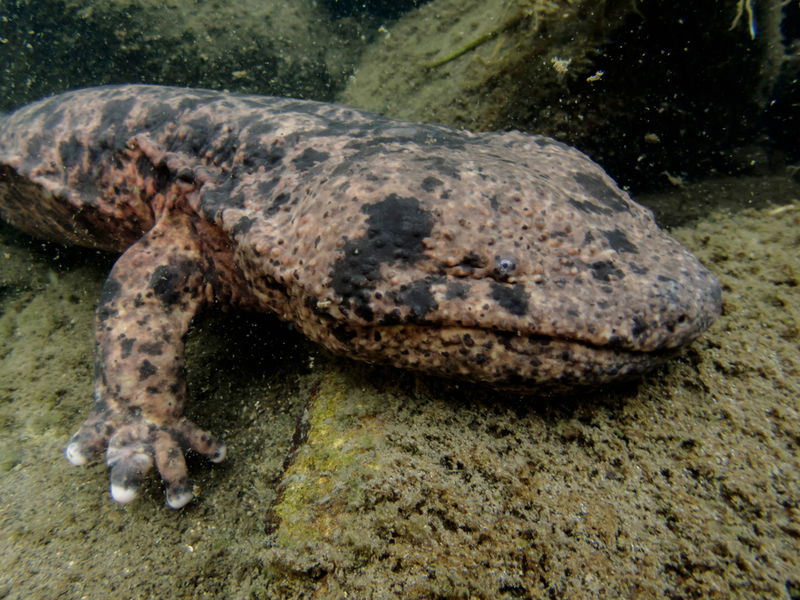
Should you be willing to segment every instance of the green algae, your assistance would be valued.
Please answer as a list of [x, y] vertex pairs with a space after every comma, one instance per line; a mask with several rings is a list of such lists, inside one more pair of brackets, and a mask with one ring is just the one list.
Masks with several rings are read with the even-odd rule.
[[590, 73], [592, 53], [634, 8], [631, 3], [611, 0], [601, 2], [536, 0], [493, 0], [489, 2], [445, 0], [436, 0], [403, 18], [390, 29], [391, 34], [365, 52], [358, 70], [340, 96], [341, 101], [398, 118], [419, 119], [482, 130], [509, 127], [509, 103], [539, 104], [564, 91], [564, 75], [553, 68], [551, 58], [571, 59], [570, 79]]
[[280, 501], [272, 509], [279, 522], [277, 530], [277, 544], [286, 547], [302, 545], [311, 540], [330, 541], [335, 528], [337, 516], [348, 508], [364, 503], [365, 483], [371, 473], [381, 468], [378, 452], [382, 445], [380, 419], [375, 417], [373, 399], [359, 392], [343, 372], [328, 371], [323, 376], [318, 390], [314, 393], [307, 410], [308, 422], [305, 442], [297, 451], [283, 477]]

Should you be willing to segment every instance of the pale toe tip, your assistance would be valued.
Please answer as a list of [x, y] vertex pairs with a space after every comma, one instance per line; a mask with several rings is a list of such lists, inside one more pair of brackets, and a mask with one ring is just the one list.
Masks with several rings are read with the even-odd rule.
[[169, 494], [168, 492], [166, 501], [168, 506], [173, 509], [178, 509], [182, 508], [190, 502], [194, 497], [192, 491], [186, 491], [181, 493], [175, 494]]
[[213, 463], [221, 463], [226, 459], [227, 455], [227, 448], [225, 444], [220, 444], [219, 448], [216, 451], [213, 455], [209, 457], [209, 461]]
[[137, 488], [129, 487], [113, 484], [111, 484], [111, 489], [110, 489], [112, 498], [117, 502], [121, 504], [127, 504], [134, 500], [137, 496]]
[[81, 451], [77, 442], [73, 442], [68, 445], [65, 450], [65, 456], [68, 461], [73, 465], [77, 466], [81, 466], [87, 464], [88, 458]]

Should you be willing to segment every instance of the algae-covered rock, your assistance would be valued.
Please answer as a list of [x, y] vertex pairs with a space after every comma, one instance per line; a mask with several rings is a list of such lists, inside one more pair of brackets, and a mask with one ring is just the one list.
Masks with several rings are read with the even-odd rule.
[[357, 71], [341, 95], [342, 101], [398, 118], [427, 120], [473, 129], [496, 129], [508, 125], [516, 109], [541, 105], [563, 91], [565, 78], [591, 74], [592, 63], [589, 58], [635, 7], [632, 2], [613, 0], [572, 0], [556, 2], [551, 0], [436, 0], [406, 16], [389, 29], [382, 40], [365, 53]]

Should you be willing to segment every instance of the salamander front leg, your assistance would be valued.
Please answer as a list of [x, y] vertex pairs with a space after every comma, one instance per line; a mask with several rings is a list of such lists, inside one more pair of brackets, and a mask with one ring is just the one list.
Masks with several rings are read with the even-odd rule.
[[64, 453], [71, 464], [82, 465], [105, 450], [110, 473], [112, 498], [125, 504], [135, 498], [139, 485], [154, 464], [165, 484], [167, 505], [180, 509], [193, 498], [184, 455], [189, 448], [218, 463], [225, 459], [226, 449], [222, 442], [183, 416], [186, 393], [184, 374], [184, 338], [191, 320], [204, 301], [204, 263], [187, 215], [177, 211], [165, 215], [153, 229], [119, 258], [104, 286], [96, 317], [95, 374], [94, 406], [89, 417], [72, 437]]

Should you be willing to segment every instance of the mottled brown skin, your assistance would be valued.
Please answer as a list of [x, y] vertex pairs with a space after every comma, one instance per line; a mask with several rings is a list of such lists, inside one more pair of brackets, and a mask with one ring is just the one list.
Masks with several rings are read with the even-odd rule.
[[179, 508], [192, 498], [183, 453], [189, 447], [215, 461], [224, 459], [225, 445], [184, 418], [183, 338], [196, 311], [211, 302], [276, 313], [328, 349], [355, 358], [516, 389], [557, 390], [602, 383], [643, 373], [698, 336], [720, 312], [720, 290], [717, 281], [694, 257], [657, 227], [649, 210], [636, 204], [595, 164], [578, 151], [548, 138], [517, 133], [474, 133], [394, 121], [340, 106], [288, 99], [233, 95], [201, 90], [132, 85], [79, 90], [18, 109], [0, 123], [0, 216], [25, 231], [52, 240], [122, 252], [103, 290], [97, 313], [95, 403], [90, 417], [71, 440], [66, 456], [79, 465], [106, 449], [114, 498], [128, 502], [153, 461], [166, 485], [168, 504]]

